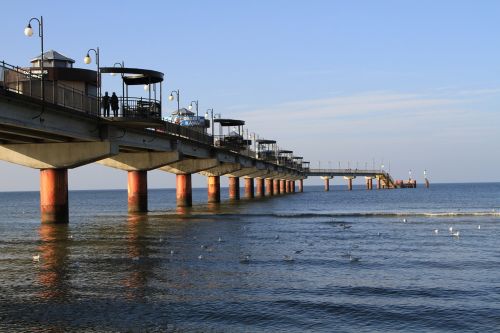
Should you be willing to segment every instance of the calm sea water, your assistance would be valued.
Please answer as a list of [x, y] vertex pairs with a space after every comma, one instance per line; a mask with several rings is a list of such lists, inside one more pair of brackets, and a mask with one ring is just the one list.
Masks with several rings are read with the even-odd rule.
[[[126, 191], [70, 191], [70, 224], [66, 226], [39, 225], [38, 192], [0, 193], [0, 331], [27, 331], [42, 332], [89, 331], [304, 332], [500, 332], [500, 184], [436, 184], [429, 189], [381, 190], [366, 191], [359, 188], [351, 192], [339, 187], [324, 193], [321, 187], [305, 187], [305, 193], [206, 206], [206, 189], [194, 190], [195, 207], [181, 211], [175, 209], [175, 190], [150, 190], [150, 212], [146, 215], [126, 215]], [[450, 235], [449, 226], [461, 233], [459, 237]], [[31, 256], [40, 254], [40, 261], [34, 263]]]

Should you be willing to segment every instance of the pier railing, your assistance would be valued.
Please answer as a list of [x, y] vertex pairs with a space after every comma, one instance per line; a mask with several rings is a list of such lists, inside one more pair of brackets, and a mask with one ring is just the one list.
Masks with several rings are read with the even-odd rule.
[[[0, 88], [17, 94], [27, 96], [48, 103], [78, 111], [95, 116], [103, 116], [103, 110], [99, 110], [98, 96], [91, 96], [85, 92], [60, 82], [45, 79], [42, 84], [42, 74], [39, 69], [25, 68], [11, 65], [1, 60], [0, 65]], [[187, 126], [183, 126], [162, 120], [161, 113], [161, 102], [153, 99], [128, 97], [119, 97], [120, 107], [116, 117], [141, 120], [150, 119], [160, 122], [162, 126], [156, 126], [156, 130], [161, 132], [208, 145], [226, 149], [253, 158], [290, 167], [298, 170], [302, 170], [301, 166], [293, 163], [279, 163], [276, 153], [272, 150], [257, 152], [251, 149], [250, 144], [243, 139], [237, 142], [233, 142], [226, 137], [216, 138], [203, 131], [196, 130]], [[110, 118], [115, 116], [110, 107]], [[42, 86], [44, 91], [42, 95]]]

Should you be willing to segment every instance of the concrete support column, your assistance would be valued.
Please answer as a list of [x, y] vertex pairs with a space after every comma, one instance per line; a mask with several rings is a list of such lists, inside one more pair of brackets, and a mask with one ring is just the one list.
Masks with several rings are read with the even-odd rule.
[[41, 218], [41, 223], [69, 223], [68, 193], [68, 180], [67, 169], [42, 169], [40, 172], [40, 196]]
[[290, 182], [289, 180], [285, 180], [285, 191], [286, 193], [290, 193]]
[[253, 178], [245, 178], [244, 183], [245, 181], [245, 197], [248, 199], [254, 198], [254, 182]]
[[268, 196], [273, 196], [273, 179], [270, 178], [266, 178], [265, 181], [265, 195]]
[[295, 181], [291, 181], [291, 193], [295, 193], [296, 191], [295, 185]]
[[377, 189], [381, 189], [382, 188], [381, 183], [381, 178], [377, 177]]
[[128, 212], [134, 213], [137, 212], [148, 212], [148, 198], [147, 175], [147, 171], [143, 170], [135, 170], [133, 171], [128, 171]]
[[239, 200], [240, 198], [240, 194], [239, 177], [229, 177], [229, 199], [232, 200]]
[[273, 189], [274, 195], [278, 195], [280, 194], [279, 179], [274, 179], [273, 182]]
[[208, 194], [208, 203], [220, 203], [220, 176], [208, 176], [207, 180], [208, 184], [207, 188]]
[[330, 182], [330, 177], [322, 177], [320, 178], [324, 179], [324, 191], [329, 191], [330, 189], [329, 180]]
[[366, 186], [367, 190], [372, 190], [373, 184], [373, 178], [371, 177], [365, 177], [366, 181]]
[[302, 193], [303, 191], [303, 181], [301, 178], [298, 182], [298, 192]]
[[285, 194], [286, 192], [286, 181], [282, 179], [279, 181], [280, 185], [280, 192], [281, 194]]
[[192, 206], [192, 191], [191, 174], [176, 174], [176, 199], [178, 207], [188, 207]]
[[256, 178], [255, 181], [255, 196], [258, 197], [263, 197], [264, 195], [264, 179], [262, 178]]
[[352, 179], [354, 178], [349, 177], [347, 178], [346, 178], [348, 182], [348, 190], [351, 191], [352, 189]]

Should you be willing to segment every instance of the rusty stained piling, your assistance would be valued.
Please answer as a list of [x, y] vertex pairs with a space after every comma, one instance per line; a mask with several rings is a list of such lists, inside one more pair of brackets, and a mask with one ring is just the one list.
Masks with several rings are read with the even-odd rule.
[[67, 169], [42, 169], [40, 172], [40, 197], [41, 219], [41, 223], [69, 223], [68, 191], [68, 176]]
[[208, 196], [208, 203], [220, 203], [220, 176], [208, 176], [207, 182], [208, 184], [207, 188]]
[[143, 170], [135, 170], [131, 171], [128, 171], [128, 212], [132, 213], [147, 212], [148, 210], [148, 198], [147, 175], [147, 171]]
[[176, 195], [177, 207], [192, 207], [192, 191], [191, 174], [176, 174]]
[[229, 199], [232, 200], [239, 200], [240, 198], [240, 194], [239, 177], [229, 177]]

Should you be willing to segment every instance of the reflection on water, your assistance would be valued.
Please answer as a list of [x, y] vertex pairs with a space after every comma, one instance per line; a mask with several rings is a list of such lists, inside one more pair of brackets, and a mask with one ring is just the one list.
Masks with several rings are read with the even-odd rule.
[[149, 248], [147, 235], [148, 231], [148, 216], [145, 214], [129, 214], [127, 221], [127, 253], [130, 260], [129, 269], [128, 268], [129, 273], [123, 282], [124, 287], [125, 285], [126, 298], [132, 300], [142, 300], [145, 296], [145, 287], [154, 267], [153, 262], [148, 260], [152, 251]]
[[[497, 243], [500, 236], [500, 217], [490, 212], [500, 207], [500, 186], [435, 186], [428, 190], [323, 192], [322, 186], [298, 195], [208, 205], [204, 203], [188, 208], [159, 209], [164, 196], [170, 196], [175, 203], [175, 191], [156, 191], [158, 201], [151, 204], [154, 210], [146, 214], [125, 214], [126, 207], [114, 205], [116, 198], [126, 192], [72, 192], [72, 200], [79, 203], [69, 225], [38, 225], [38, 207], [32, 207], [33, 216], [16, 215], [18, 201], [25, 207], [32, 197], [0, 195], [0, 200], [13, 209], [0, 216], [0, 331], [76, 332], [103, 331], [116, 332], [169, 331], [264, 332], [342, 331], [349, 332], [404, 331], [490, 331], [497, 327], [500, 300], [497, 278], [500, 274], [500, 260]], [[464, 215], [426, 215], [421, 212], [451, 212], [460, 210]], [[450, 237], [449, 226], [460, 231], [460, 237]], [[485, 210], [490, 214], [475, 215], [468, 212]], [[40, 253], [40, 262], [32, 262], [32, 255]], [[196, 194], [204, 199], [207, 192], [203, 190]]]
[[38, 280], [43, 287], [39, 293], [39, 297], [45, 299], [60, 300], [64, 300], [70, 297], [71, 292], [70, 279], [68, 268], [69, 254], [70, 254], [69, 247], [70, 240], [67, 225], [61, 225], [41, 224], [39, 228], [39, 234], [41, 242], [38, 249], [41, 259], [41, 266], [38, 272]]

